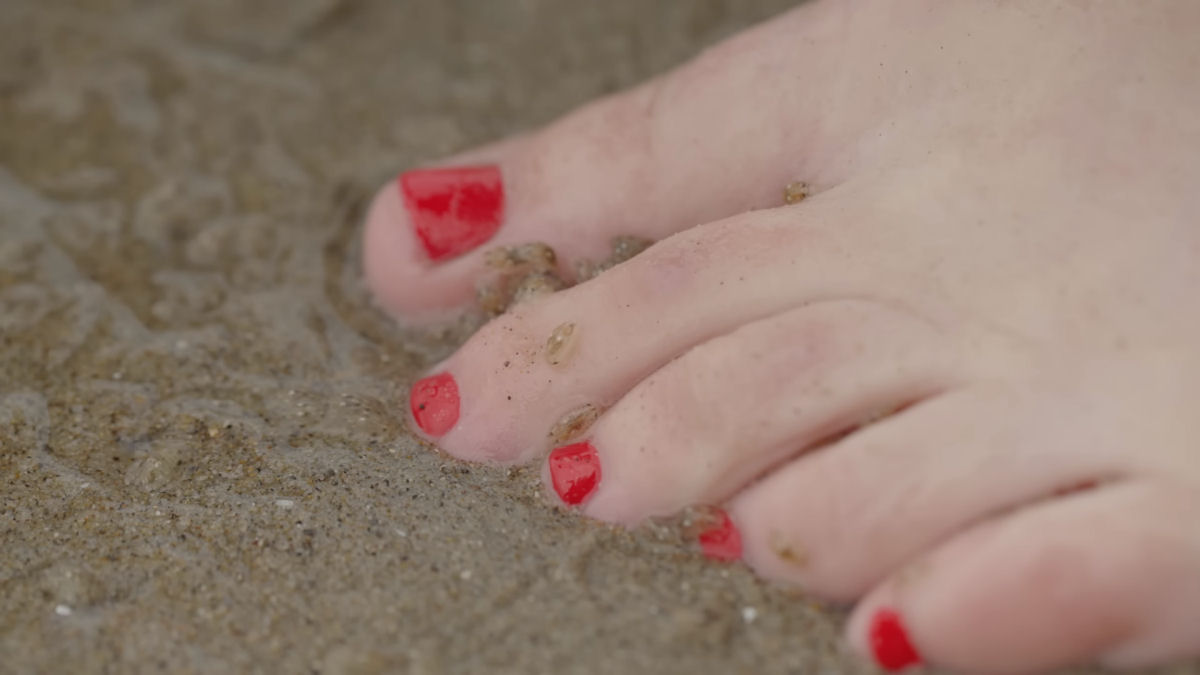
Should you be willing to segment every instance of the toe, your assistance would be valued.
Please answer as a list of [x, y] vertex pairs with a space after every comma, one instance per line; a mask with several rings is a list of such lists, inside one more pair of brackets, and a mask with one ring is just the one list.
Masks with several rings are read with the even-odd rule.
[[[554, 447], [550, 432], [565, 416], [591, 407], [606, 410], [640, 380], [694, 346], [746, 324], [821, 299], [864, 297], [863, 289], [876, 272], [866, 256], [847, 260], [845, 243], [838, 239], [854, 230], [846, 223], [836, 231], [823, 225], [831, 219], [816, 215], [825, 210], [815, 202], [800, 220], [790, 208], [747, 214], [680, 233], [587, 283], [522, 305], [486, 325], [458, 352], [432, 371], [436, 377], [448, 376], [456, 385], [453, 420], [436, 430], [417, 425], [449, 453], [463, 459], [513, 462], [537, 456]], [[428, 381], [423, 380], [412, 391], [420, 394]], [[738, 251], [723, 257], [721, 251]]]
[[634, 89], [594, 103], [541, 130], [401, 175], [379, 191], [366, 221], [363, 263], [368, 281], [386, 310], [419, 318], [469, 303], [483, 268], [483, 248], [543, 241], [555, 249], [561, 262], [606, 258], [613, 238], [626, 235], [657, 240], [689, 227], [743, 212], [784, 204], [786, 186], [799, 180], [829, 186], [839, 179], [831, 173], [817, 174], [814, 167], [830, 165], [816, 141], [815, 101], [787, 70], [798, 61], [816, 63], [830, 39], [821, 27], [826, 9], [806, 6], [713, 48], [685, 66]]
[[[917, 403], [814, 452], [796, 458], [740, 493], [728, 507], [743, 531], [746, 561], [764, 576], [803, 587], [808, 591], [835, 600], [854, 600], [914, 556], [979, 519], [1071, 487], [1126, 474], [1130, 468], [1121, 455], [1086, 437], [1047, 438], [1044, 421], [1047, 404], [1007, 384], [976, 384]], [[973, 353], [964, 360], [974, 363], [979, 357]], [[1064, 419], [1064, 428], [1075, 429]]]
[[1117, 666], [1140, 667], [1200, 654], [1200, 542], [1194, 523], [1200, 519], [1200, 503], [1194, 491], [1167, 484], [1142, 481], [1117, 483], [1048, 500], [996, 518], [968, 530], [890, 578], [861, 603], [847, 627], [851, 643], [891, 671], [922, 661], [971, 672], [1027, 673], [1098, 659]]
[[889, 307], [856, 300], [818, 302], [758, 321], [697, 346], [639, 383], [593, 426], [588, 436], [605, 475], [584, 509], [592, 517], [633, 525], [648, 517], [670, 515], [691, 504], [719, 504], [764, 471], [795, 454], [882, 414], [950, 387], [956, 370], [954, 346], [930, 324]]
[[[1142, 375], [1129, 380], [1088, 376], [1093, 369], [1013, 360], [1007, 343], [990, 342], [954, 330], [970, 346], [959, 360], [963, 368], [955, 375], [972, 383], [920, 402], [778, 467], [732, 499], [727, 509], [742, 531], [746, 562], [763, 575], [835, 600], [855, 600], [909, 561], [975, 523], [1029, 503], [1086, 486], [1137, 476], [1175, 477], [1195, 474], [1178, 437], [1165, 432], [1169, 412], [1135, 413], [1125, 398], [1110, 396], [1112, 391], [1135, 391], [1147, 396], [1154, 390]], [[1174, 401], [1194, 398], [1165, 389], [1154, 396], [1169, 411]], [[1158, 452], [1129, 452], [1131, 438], [1158, 448]], [[1029, 370], [1041, 373], [1035, 378], [1005, 379]]]

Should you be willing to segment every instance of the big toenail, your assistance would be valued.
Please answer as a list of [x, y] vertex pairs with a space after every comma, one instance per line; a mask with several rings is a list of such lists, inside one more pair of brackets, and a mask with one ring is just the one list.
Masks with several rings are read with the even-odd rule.
[[489, 240], [498, 229], [503, 218], [505, 198], [502, 178], [498, 166], [481, 166], [415, 170], [404, 173], [398, 179], [399, 187], [417, 235], [431, 261], [441, 261], [469, 251]]
[[871, 649], [878, 664], [884, 669], [890, 672], [899, 671], [921, 663], [921, 658], [911, 643], [899, 613], [889, 608], [880, 608], [870, 622], [868, 637]]
[[584, 441], [555, 449], [550, 454], [548, 460], [551, 479], [554, 490], [565, 503], [572, 506], [580, 504], [591, 495], [599, 483], [601, 476], [599, 457], [595, 448], [590, 442]]
[[709, 558], [726, 562], [738, 560], [742, 557], [742, 540], [740, 532], [727, 513], [723, 510], [717, 509], [714, 513], [713, 523], [706, 529], [699, 533], [698, 540], [702, 552]]
[[458, 421], [460, 401], [457, 385], [452, 375], [448, 373], [441, 373], [420, 380], [414, 384], [410, 392], [410, 405], [415, 421], [422, 430], [431, 436], [440, 437], [450, 430]]
[[567, 413], [553, 425], [548, 435], [554, 443], [564, 443], [580, 436], [600, 417], [601, 411], [599, 407], [589, 403]]
[[552, 332], [546, 343], [545, 350], [546, 361], [552, 366], [562, 366], [566, 365], [575, 352], [578, 337], [575, 323], [568, 322], [559, 325]]

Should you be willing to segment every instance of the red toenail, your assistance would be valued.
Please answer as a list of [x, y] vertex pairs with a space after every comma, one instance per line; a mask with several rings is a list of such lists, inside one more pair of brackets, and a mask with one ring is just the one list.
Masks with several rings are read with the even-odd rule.
[[598, 454], [592, 443], [584, 441], [554, 449], [549, 456], [549, 469], [554, 490], [567, 505], [577, 505], [583, 502], [594, 490], [600, 481], [601, 473]]
[[452, 375], [448, 373], [441, 373], [420, 380], [413, 385], [410, 394], [410, 406], [416, 422], [425, 433], [438, 438], [451, 429], [458, 422], [460, 401], [457, 385]]
[[740, 559], [742, 555], [742, 539], [739, 531], [725, 511], [719, 511], [719, 521], [712, 527], [699, 534], [698, 539], [702, 552], [710, 558], [722, 561], [732, 561]]
[[478, 166], [408, 171], [399, 177], [398, 184], [418, 237], [432, 261], [441, 261], [469, 251], [489, 240], [500, 226], [504, 209], [504, 192], [501, 174], [497, 166]]
[[869, 629], [869, 641], [875, 657], [880, 666], [888, 671], [899, 671], [921, 663], [921, 658], [911, 643], [899, 614], [895, 610], [884, 608], [877, 611], [872, 620]]

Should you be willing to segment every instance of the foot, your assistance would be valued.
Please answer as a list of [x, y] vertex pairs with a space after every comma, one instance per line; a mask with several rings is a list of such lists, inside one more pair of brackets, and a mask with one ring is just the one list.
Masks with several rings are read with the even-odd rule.
[[[741, 558], [765, 577], [858, 606], [847, 627], [850, 642], [890, 670], [924, 661], [973, 672], [1029, 672], [1087, 660], [1132, 667], [1200, 655], [1200, 421], [1200, 319], [1194, 296], [1200, 285], [1200, 157], [1199, 8], [1191, 3], [1135, 3], [813, 2], [705, 53], [691, 64], [632, 91], [591, 105], [542, 131], [452, 159], [443, 168], [408, 174], [379, 193], [366, 227], [366, 273], [383, 306], [405, 316], [427, 316], [469, 304], [488, 247], [541, 241], [557, 249], [560, 264], [601, 255], [616, 234], [661, 240], [639, 256], [571, 289], [521, 304], [486, 326], [412, 390], [413, 422], [446, 451], [463, 459], [507, 463], [541, 459], [549, 494], [595, 518], [631, 525], [696, 506], [721, 506], [702, 542], [713, 555]], [[798, 204], [784, 204], [784, 187], [802, 180], [812, 194]]]

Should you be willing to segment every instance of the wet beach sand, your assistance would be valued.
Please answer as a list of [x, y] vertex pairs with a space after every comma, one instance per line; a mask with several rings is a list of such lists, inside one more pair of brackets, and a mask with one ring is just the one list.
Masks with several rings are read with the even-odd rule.
[[4, 0], [0, 8], [0, 673], [613, 673], [870, 673], [838, 645], [840, 615], [800, 596], [759, 582], [745, 568], [711, 563], [667, 535], [619, 532], [548, 507], [537, 489], [536, 471], [467, 466], [438, 455], [405, 432], [400, 407], [408, 383], [429, 363], [449, 353], [464, 331], [404, 331], [373, 308], [361, 285], [356, 234], [365, 199], [400, 168], [550, 120], [575, 105], [663, 70], [730, 32], [789, 6], [788, 0], [690, 0], [686, 2], [511, 0]]

